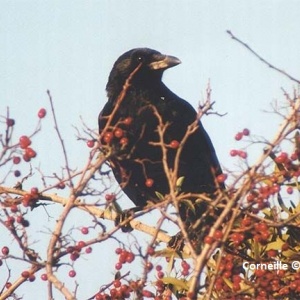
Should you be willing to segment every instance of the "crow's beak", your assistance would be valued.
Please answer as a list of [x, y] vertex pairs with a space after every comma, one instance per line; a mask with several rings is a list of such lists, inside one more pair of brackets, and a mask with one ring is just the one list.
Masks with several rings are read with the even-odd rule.
[[148, 65], [150, 69], [155, 70], [164, 70], [177, 65], [181, 63], [181, 61], [177, 58], [173, 56], [163, 55], [159, 54], [161, 55], [155, 55], [154, 57], [154, 61], [152, 62]]

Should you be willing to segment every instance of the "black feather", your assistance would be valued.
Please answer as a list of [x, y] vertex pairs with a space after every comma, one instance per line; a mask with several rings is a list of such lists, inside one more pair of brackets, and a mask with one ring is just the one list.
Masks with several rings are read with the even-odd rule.
[[[99, 132], [102, 137], [102, 143], [104, 151], [110, 151], [109, 160], [114, 174], [121, 187], [136, 206], [144, 207], [149, 200], [153, 202], [160, 201], [157, 192], [163, 195], [169, 194], [170, 186], [166, 176], [162, 161], [162, 148], [151, 143], [160, 141], [157, 128], [159, 124], [155, 111], [161, 116], [163, 123], [168, 125], [163, 137], [165, 146], [175, 140], [180, 142], [185, 135], [188, 127], [197, 119], [197, 112], [190, 104], [173, 93], [162, 82], [162, 77], [164, 70], [181, 62], [175, 57], [163, 55], [157, 51], [146, 48], [132, 49], [125, 53], [116, 61], [110, 74], [107, 86], [108, 101], [99, 115]], [[217, 188], [215, 179], [222, 171], [212, 143], [200, 120], [195, 132], [189, 136], [183, 147], [180, 159], [177, 177], [184, 177], [180, 193], [205, 193], [211, 196], [216, 192]], [[130, 80], [130, 84], [121, 103], [111, 120], [110, 124], [106, 124], [111, 115], [126, 81], [137, 67], [137, 71]], [[169, 169], [174, 169], [174, 162], [177, 149], [167, 148], [167, 161]], [[113, 137], [105, 141], [104, 136], [109, 132], [113, 133], [118, 128], [122, 129], [123, 133], [122, 137]], [[144, 184], [148, 178], [153, 179], [153, 185], [148, 187]], [[120, 144], [121, 138], [129, 139], [127, 144]], [[132, 120], [129, 126], [125, 120]], [[225, 187], [221, 183], [221, 188]]]

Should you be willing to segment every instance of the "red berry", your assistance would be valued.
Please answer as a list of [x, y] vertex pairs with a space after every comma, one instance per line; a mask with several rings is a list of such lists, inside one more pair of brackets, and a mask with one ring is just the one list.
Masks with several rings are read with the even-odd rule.
[[129, 287], [127, 284], [123, 284], [120, 288], [121, 292], [124, 293], [130, 292], [130, 288]]
[[32, 187], [31, 190], [31, 195], [37, 195], [39, 192], [37, 187]]
[[129, 125], [131, 124], [133, 119], [130, 117], [128, 117], [124, 119], [123, 123], [128, 126]]
[[227, 174], [223, 174], [225, 173], [218, 175], [217, 178], [218, 183], [224, 183], [227, 178]]
[[243, 135], [243, 133], [242, 132], [238, 132], [235, 136], [235, 140], [236, 140], [238, 141], [242, 139]]
[[241, 158], [246, 159], [248, 155], [247, 152], [240, 150], [238, 153], [238, 154]]
[[155, 251], [153, 247], [148, 247], [147, 252], [148, 255], [152, 256], [155, 252]]
[[291, 154], [290, 159], [293, 161], [298, 159], [298, 154], [294, 152], [294, 153]]
[[12, 283], [10, 282], [7, 282], [6, 281], [5, 286], [8, 290], [12, 285]]
[[15, 218], [11, 216], [9, 216], [5, 222], [5, 225], [9, 227], [12, 226], [15, 221]]
[[26, 154], [26, 153], [22, 155], [24, 156], [22, 156], [24, 161], [27, 162], [28, 162], [32, 159]]
[[117, 289], [113, 288], [110, 290], [110, 295], [112, 299], [117, 299], [117, 295], [118, 293]]
[[80, 249], [85, 247], [86, 245], [87, 244], [83, 241], [79, 241], [77, 244], [77, 245]]
[[115, 268], [116, 270], [120, 270], [122, 267], [122, 263], [118, 262], [117, 264], [116, 262]]
[[13, 163], [15, 164], [19, 164], [21, 160], [21, 158], [17, 156], [14, 156], [13, 159]]
[[31, 141], [28, 136], [21, 136], [19, 139], [19, 143], [21, 148], [24, 149], [28, 147], [31, 143]]
[[85, 250], [86, 253], [88, 254], [92, 253], [92, 247], [87, 247]]
[[22, 203], [25, 207], [25, 204], [28, 204], [29, 205], [32, 199], [32, 195], [27, 193], [27, 194], [24, 195], [22, 201]]
[[31, 282], [35, 281], [36, 278], [34, 274], [31, 274], [29, 277], [29, 281]]
[[25, 156], [26, 154], [29, 158], [33, 158], [36, 157], [37, 154], [36, 151], [29, 147], [28, 146], [25, 150]]
[[22, 224], [24, 220], [23, 216], [21, 215], [17, 216], [17, 220], [16, 218], [17, 223]]
[[277, 255], [277, 250], [271, 249], [267, 251], [267, 256], [270, 258], [276, 257]]
[[180, 143], [176, 140], [172, 140], [170, 144], [170, 147], [173, 149], [177, 149], [179, 147]]
[[240, 284], [238, 283], [233, 283], [233, 290], [235, 291], [239, 291], [241, 288]]
[[87, 145], [89, 148], [93, 148], [95, 144], [94, 140], [89, 140], [87, 141]]
[[60, 189], [64, 189], [65, 187], [65, 183], [64, 182], [60, 182], [57, 184], [57, 188]]
[[76, 276], [76, 271], [74, 270], [70, 270], [69, 273], [69, 277], [73, 278], [74, 277]]
[[45, 273], [41, 275], [41, 279], [44, 281], [47, 281], [48, 280], [47, 273], [46, 275]]
[[1, 251], [4, 256], [5, 254], [5, 256], [9, 254], [9, 248], [7, 246], [3, 246], [5, 247], [2, 247]]
[[286, 192], [289, 194], [293, 194], [294, 189], [292, 188], [294, 187], [289, 186], [288, 188], [287, 186]]
[[119, 262], [123, 264], [126, 263], [127, 255], [128, 252], [125, 250], [123, 250], [119, 257]]
[[233, 150], [230, 151], [230, 156], [232, 156], [233, 157], [238, 155], [238, 150], [233, 149]]
[[113, 283], [114, 287], [119, 288], [121, 285], [121, 281], [117, 279], [117, 281], [116, 279]]
[[73, 253], [71, 252], [75, 251], [75, 247], [73, 246], [69, 246], [66, 248], [66, 252], [69, 253]]
[[182, 275], [184, 276], [188, 276], [189, 274], [189, 270], [185, 269], [184, 268], [181, 272]]
[[41, 108], [38, 112], [38, 117], [41, 119], [45, 117], [46, 115], [46, 109], [45, 108]]
[[242, 132], [244, 136], [249, 136], [250, 132], [250, 130], [246, 128], [242, 130], [244, 131]]
[[11, 127], [15, 125], [15, 120], [10, 118], [7, 118], [6, 121], [7, 127]]
[[210, 236], [205, 236], [204, 241], [204, 243], [208, 244], [212, 244], [214, 242], [214, 238]]
[[146, 268], [149, 273], [153, 268], [153, 264], [151, 262], [147, 262], [146, 264]]
[[28, 271], [23, 271], [21, 274], [22, 277], [25, 278], [29, 278], [30, 276], [30, 272]]
[[11, 212], [15, 213], [18, 212], [18, 206], [15, 204], [14, 204], [10, 207], [11, 211]]
[[147, 298], [154, 298], [155, 296], [152, 292], [147, 290], [143, 290], [142, 293], [143, 296]]
[[115, 253], [119, 255], [120, 254], [122, 253], [123, 249], [121, 248], [116, 248]]
[[218, 240], [222, 239], [223, 235], [223, 232], [219, 230], [216, 230], [214, 234], [214, 238]]
[[113, 194], [107, 194], [105, 195], [105, 199], [107, 202], [111, 202], [116, 200], [116, 195], [112, 193]]
[[145, 181], [145, 185], [150, 188], [151, 187], [152, 187], [154, 182], [153, 179], [149, 178]]
[[76, 261], [80, 256], [79, 252], [75, 251], [70, 254], [70, 258], [72, 261]]
[[127, 263], [131, 263], [135, 258], [135, 256], [132, 252], [128, 252], [127, 254], [126, 261]]
[[190, 269], [190, 264], [188, 264], [184, 259], [181, 263], [182, 268], [188, 270]]
[[242, 222], [242, 226], [247, 227], [251, 225], [251, 223], [252, 223], [250, 218], [245, 217], [242, 221], [241, 224]]
[[121, 138], [122, 137], [124, 133], [122, 129], [120, 128], [116, 128], [114, 132], [114, 136], [117, 138]]
[[103, 138], [104, 142], [109, 144], [111, 141], [113, 137], [113, 133], [111, 132], [105, 132], [104, 137]]
[[81, 230], [82, 234], [86, 235], [87, 234], [89, 233], [89, 229], [86, 227], [82, 227]]
[[120, 144], [125, 146], [126, 145], [128, 144], [128, 138], [124, 137], [120, 139]]
[[155, 268], [157, 272], [158, 270], [158, 272], [162, 270], [162, 266], [161, 265], [157, 265]]

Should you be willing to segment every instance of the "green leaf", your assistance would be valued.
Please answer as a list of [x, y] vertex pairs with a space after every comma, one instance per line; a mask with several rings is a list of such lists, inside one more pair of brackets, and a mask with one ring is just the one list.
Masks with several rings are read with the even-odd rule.
[[176, 182], [176, 186], [177, 188], [181, 188], [182, 185], [184, 181], [184, 176], [180, 177], [179, 177]]
[[172, 256], [170, 256], [170, 259], [167, 266], [167, 274], [170, 274], [174, 266], [175, 256], [175, 250]]
[[119, 214], [121, 214], [123, 211], [120, 205], [115, 201], [111, 204], [112, 209]]
[[227, 278], [223, 276], [222, 278], [225, 283], [232, 289], [233, 285], [233, 283]]
[[160, 193], [156, 191], [155, 192], [155, 193], [158, 199], [160, 200], [164, 200], [164, 196]]
[[186, 290], [186, 292], [189, 288], [188, 282], [185, 280], [181, 280], [176, 278], [170, 277], [165, 277], [161, 280], [165, 283], [163, 284], [168, 284], [173, 285], [173, 288], [177, 290]]
[[181, 252], [179, 253], [173, 249], [171, 248], [165, 248], [165, 249], [157, 251], [155, 251], [154, 255], [151, 256], [158, 257], [166, 257], [171, 258], [172, 256], [176, 258], [184, 259], [191, 258], [191, 255], [184, 253], [186, 252]]
[[188, 208], [190, 208], [193, 212], [194, 214], [195, 212], [195, 207], [194, 203], [190, 200], [186, 199], [182, 200], [181, 199], [180, 204], [182, 204], [188, 206]]

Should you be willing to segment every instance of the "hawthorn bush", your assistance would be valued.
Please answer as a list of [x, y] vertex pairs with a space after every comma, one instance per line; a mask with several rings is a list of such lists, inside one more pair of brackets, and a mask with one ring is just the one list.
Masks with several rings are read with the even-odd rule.
[[[1, 209], [0, 216], [1, 230], [0, 279], [0, 299], [26, 299], [21, 286], [31, 285], [33, 289], [44, 289], [48, 299], [151, 299], [300, 299], [299, 244], [300, 236], [299, 221], [298, 178], [300, 174], [300, 146], [299, 121], [300, 97], [294, 90], [292, 96], [285, 92], [281, 108], [273, 111], [282, 118], [274, 137], [270, 139], [259, 139], [247, 128], [241, 130], [234, 136], [237, 147], [227, 155], [238, 161], [239, 171], [227, 171], [215, 178], [218, 183], [226, 181], [227, 189], [219, 194], [215, 200], [208, 199], [203, 195], [199, 195], [200, 201], [207, 201], [211, 207], [219, 207], [221, 212], [207, 234], [201, 241], [201, 252], [197, 254], [176, 211], [177, 203], [188, 196], [174, 193], [174, 197], [160, 194], [161, 202], [147, 207], [116, 226], [113, 222], [121, 208], [122, 194], [119, 187], [115, 184], [104, 154], [99, 149], [99, 137], [96, 130], [91, 129], [83, 123], [82, 129], [77, 131], [78, 143], [86, 148], [85, 164], [81, 167], [71, 164], [54, 110], [51, 95], [48, 91], [51, 113], [42, 108], [38, 111], [36, 128], [29, 133], [24, 127], [24, 134], [20, 136], [13, 134], [18, 122], [7, 112], [1, 116], [1, 148], [0, 157], [1, 177], [0, 195]], [[48, 117], [52, 118], [56, 132], [57, 148], [61, 149], [63, 161], [48, 156], [39, 158], [39, 149], [35, 147], [35, 139], [43, 133], [42, 123]], [[177, 231], [181, 231], [185, 239], [185, 248], [180, 252], [167, 247], [168, 242]], [[249, 164], [248, 153], [253, 145], [261, 144], [261, 153], [255, 163]], [[199, 117], [213, 112], [209, 89], [206, 101], [199, 109]], [[87, 281], [86, 269], [92, 270], [98, 265], [104, 264], [108, 262], [112, 268], [107, 273], [104, 267], [101, 273], [92, 273]], [[55, 172], [48, 174], [40, 166], [40, 159], [53, 165]], [[128, 221], [135, 230], [129, 234], [120, 233], [122, 227]], [[122, 132], [115, 132], [114, 138], [119, 138], [121, 144], [126, 142]], [[178, 141], [173, 141], [171, 145], [161, 145], [178, 149]], [[86, 287], [91, 279], [93, 285]], [[148, 185], [154, 184], [149, 178]], [[126, 93], [126, 85], [122, 92]]]
[[[187, 240], [184, 251], [180, 253], [166, 247], [171, 235], [161, 230], [163, 223], [167, 220], [184, 231], [184, 227], [174, 216], [173, 212], [166, 209], [172, 201], [166, 197], [160, 204], [146, 209], [137, 215], [149, 214], [153, 208], [161, 212], [156, 227], [148, 226], [132, 218], [131, 225], [138, 231], [146, 232], [151, 238], [147, 243], [123, 243], [119, 237], [120, 227], [102, 219], [113, 220], [119, 209], [120, 190], [111, 188], [111, 175], [105, 164], [105, 158], [99, 150], [97, 133], [85, 127], [78, 140], [85, 143], [90, 152], [85, 167], [79, 170], [68, 165], [67, 152], [61, 177], [56, 174], [50, 176], [33, 170], [38, 151], [34, 146], [35, 135], [42, 134], [41, 123], [46, 115], [45, 108], [38, 111], [38, 125], [32, 133], [18, 137], [14, 137], [15, 120], [8, 115], [2, 117], [1, 186], [1, 223], [7, 235], [4, 241], [13, 240], [12, 246], [1, 244], [1, 273], [7, 273], [6, 281], [2, 282], [1, 300], [12, 296], [17, 297], [19, 286], [28, 282], [47, 281], [50, 296], [55, 288], [67, 299], [76, 299], [81, 286], [80, 282], [74, 293], [64, 282], [60, 271], [65, 264], [69, 266], [68, 276], [76, 279], [76, 261], [82, 259], [87, 259], [88, 255], [110, 239], [116, 239], [116, 249], [115, 273], [110, 282], [102, 282], [88, 295], [89, 299], [131, 299], [138, 298], [171, 299], [172, 295], [180, 299], [287, 299], [300, 297], [300, 274], [292, 262], [299, 260], [299, 227], [298, 178], [300, 174], [300, 136], [298, 132], [300, 97], [295, 93], [293, 99], [286, 95], [283, 119], [275, 137], [264, 145], [262, 153], [255, 164], [249, 166], [247, 160], [247, 146], [231, 150], [229, 155], [239, 160], [244, 169], [240, 174], [223, 174], [217, 177], [218, 182], [230, 181], [226, 192], [221, 193], [213, 204], [222, 207], [222, 212], [203, 241], [203, 250], [197, 255]], [[36, 236], [30, 232], [33, 213], [44, 210], [56, 220], [38, 243], [44, 243], [45, 251], [40, 251], [33, 242]], [[90, 224], [76, 228], [76, 224], [67, 222], [73, 210], [78, 210], [79, 214], [92, 216]], [[237, 146], [241, 140], [248, 139], [248, 145], [258, 141], [247, 128], [236, 133]], [[138, 256], [140, 267], [136, 269], [137, 274], [123, 272], [124, 266], [133, 263]], [[16, 259], [24, 262], [24, 270], [20, 273], [15, 272], [13, 266]], [[29, 185], [36, 176], [41, 176], [43, 184], [37, 187]], [[273, 270], [250, 267], [260, 263], [274, 265]], [[75, 229], [86, 239], [78, 240], [72, 235]], [[209, 98], [202, 110], [208, 112], [212, 109]], [[90, 231], [98, 231], [98, 236], [88, 239]], [[56, 128], [63, 150], [64, 145], [57, 126]], [[50, 203], [58, 207], [54, 210], [47, 207]], [[5, 182], [15, 182], [9, 187]], [[288, 267], [278, 266], [278, 261]], [[64, 196], [59, 195], [67, 190]]]

